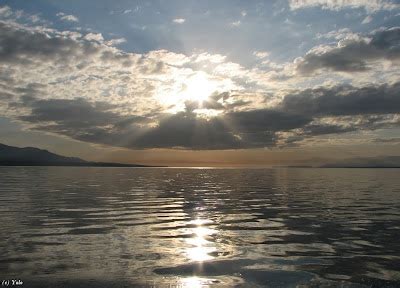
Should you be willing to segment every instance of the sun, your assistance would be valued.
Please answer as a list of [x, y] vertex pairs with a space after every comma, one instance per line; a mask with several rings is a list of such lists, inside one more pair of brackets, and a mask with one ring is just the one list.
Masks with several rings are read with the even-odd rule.
[[208, 79], [205, 74], [200, 72], [193, 75], [185, 81], [185, 88], [182, 92], [182, 95], [185, 100], [195, 101], [201, 104], [208, 99], [211, 94], [217, 89], [217, 84], [213, 81]]
[[231, 80], [217, 78], [202, 71], [196, 71], [184, 76], [178, 76], [163, 87], [156, 90], [155, 95], [156, 99], [165, 107], [167, 112], [175, 114], [187, 110], [187, 101], [197, 103], [191, 107], [197, 106], [193, 112], [199, 115], [203, 115], [207, 117], [211, 117], [217, 113], [212, 113], [211, 109], [207, 108], [206, 102], [210, 100], [211, 95], [220, 91], [232, 90], [232, 85]]

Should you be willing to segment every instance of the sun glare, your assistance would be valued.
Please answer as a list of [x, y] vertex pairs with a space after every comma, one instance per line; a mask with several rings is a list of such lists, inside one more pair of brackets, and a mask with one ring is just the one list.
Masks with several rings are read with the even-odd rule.
[[183, 91], [183, 95], [184, 99], [198, 102], [201, 104], [208, 99], [209, 96], [216, 90], [217, 86], [215, 82], [211, 81], [206, 77], [204, 73], [197, 73], [188, 79], [185, 84], [186, 88]]
[[197, 219], [191, 222], [197, 226], [191, 230], [195, 236], [193, 238], [189, 238], [185, 241], [190, 245], [186, 251], [187, 256], [190, 260], [197, 261], [201, 262], [202, 261], [210, 260], [214, 258], [210, 253], [215, 252], [216, 248], [213, 242], [207, 240], [206, 237], [216, 233], [216, 231], [212, 229], [202, 226], [204, 224], [211, 223], [213, 222], [208, 220], [202, 219]]
[[235, 88], [230, 79], [216, 79], [202, 71], [198, 71], [189, 75], [175, 79], [173, 85], [168, 89], [161, 89], [155, 92], [156, 97], [161, 104], [165, 105], [167, 111], [174, 114], [178, 112], [185, 111], [187, 108], [187, 101], [194, 102], [198, 104], [193, 112], [201, 117], [205, 117], [207, 118], [219, 115], [212, 109], [207, 109], [205, 103], [206, 101], [210, 100], [210, 96], [214, 93], [221, 93], [224, 91], [229, 91]]

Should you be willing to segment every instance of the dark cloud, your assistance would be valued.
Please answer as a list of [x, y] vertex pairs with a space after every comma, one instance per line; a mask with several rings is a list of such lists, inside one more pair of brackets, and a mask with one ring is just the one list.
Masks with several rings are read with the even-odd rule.
[[87, 41], [80, 42], [64, 37], [50, 37], [44, 32], [34, 32], [18, 27], [14, 27], [4, 22], [0, 22], [0, 61], [6, 63], [15, 63], [28, 64], [37, 61], [47, 61], [56, 59], [60, 61], [63, 60], [67, 63], [73, 60], [77, 57], [81, 59], [87, 57], [92, 54], [98, 52], [99, 47]]
[[[349, 85], [326, 88], [307, 89], [286, 95], [277, 108], [281, 111], [288, 113], [296, 113], [304, 117], [308, 117], [314, 120], [310, 123], [305, 125], [295, 131], [296, 137], [290, 140], [289, 144], [303, 140], [308, 137], [332, 134], [338, 134], [357, 131], [399, 127], [400, 123], [395, 118], [400, 112], [400, 81], [391, 85], [385, 84], [358, 88]], [[287, 139], [283, 141], [287, 144]]]
[[[175, 114], [153, 114], [149, 116], [123, 115], [119, 106], [101, 102], [89, 102], [83, 98], [38, 100], [34, 97], [27, 96], [25, 89], [20, 91], [25, 95], [18, 106], [31, 109], [30, 115], [20, 116], [18, 119], [34, 124], [37, 129], [65, 135], [78, 140], [139, 149], [146, 148], [222, 149], [231, 149], [263, 147], [273, 147], [283, 143], [287, 146], [293, 146], [299, 141], [315, 136], [392, 127], [397, 127], [400, 123], [391, 120], [390, 114], [400, 113], [400, 82], [392, 85], [384, 85], [359, 88], [348, 86], [341, 86], [330, 88], [309, 89], [286, 95], [280, 105], [273, 108], [244, 111], [225, 112], [216, 117], [206, 118], [199, 117], [194, 111], [200, 105], [196, 102], [186, 102], [186, 111]], [[277, 133], [289, 132], [287, 139], [278, 139]], [[336, 118], [338, 123], [328, 123]], [[222, 98], [216, 97], [211, 101], [217, 101]], [[350, 117], [358, 117], [355, 121]], [[37, 91], [31, 87], [29, 90]], [[326, 122], [329, 117], [333, 119]]]
[[251, 103], [251, 101], [238, 100], [234, 101], [227, 101], [228, 99], [232, 99], [232, 95], [228, 92], [218, 93], [211, 94], [209, 98], [201, 102], [195, 100], [191, 101], [189, 100], [185, 101], [185, 107], [187, 111], [192, 111], [196, 109], [205, 109], [220, 110], [229, 111], [235, 108], [247, 105]]
[[[281, 103], [274, 107], [252, 110], [244, 110], [250, 100], [244, 101], [240, 95], [233, 95], [229, 92], [215, 93], [200, 104], [196, 101], [185, 101], [185, 111], [175, 114], [161, 114], [159, 110], [145, 112], [143, 102], [148, 100], [139, 96], [129, 103], [132, 107], [127, 108], [114, 99], [127, 93], [138, 93], [139, 83], [127, 92], [123, 84], [136, 81], [141, 74], [165, 73], [169, 67], [160, 60], [149, 60], [145, 55], [136, 59], [132, 54], [124, 53], [98, 43], [93, 43], [84, 39], [76, 40], [52, 31], [34, 31], [0, 22], [0, 63], [6, 67], [9, 75], [16, 65], [22, 71], [27, 71], [27, 64], [37, 64], [48, 71], [56, 64], [72, 65], [75, 70], [85, 70], [92, 65], [91, 74], [73, 75], [68, 69], [46, 85], [35, 82], [22, 84], [23, 73], [14, 78], [0, 72], [0, 99], [7, 103], [5, 107], [14, 112], [13, 117], [26, 122], [34, 129], [60, 134], [77, 140], [138, 149], [149, 148], [222, 149], [234, 149], [278, 146], [280, 141], [292, 146], [309, 137], [399, 126], [398, 121], [390, 121], [392, 116], [400, 113], [400, 81], [394, 84], [372, 85], [365, 87], [341, 86], [293, 91], [284, 97]], [[400, 58], [400, 27], [373, 32], [370, 42], [364, 39], [345, 40], [336, 48], [307, 54], [298, 64], [299, 72], [306, 74], [324, 68], [339, 71], [360, 71], [368, 69], [369, 61], [379, 59], [396, 60]], [[70, 94], [51, 95], [60, 81], [68, 81], [80, 77], [85, 80], [75, 83], [79, 88], [90, 89], [90, 81], [97, 79], [99, 84], [110, 83], [103, 92], [116, 87], [115, 97], [103, 98], [87, 93], [93, 99], [104, 99], [103, 101], [91, 102], [84, 98], [66, 99], [51, 99], [52, 97], [69, 98]], [[204, 118], [194, 112], [199, 108], [216, 110], [221, 113], [217, 117]], [[132, 71], [111, 70], [115, 63], [132, 68], [139, 67], [137, 74], [131, 75]], [[342, 120], [337, 122], [324, 119], [329, 117]], [[72, 95], [83, 95], [72, 91]], [[350, 117], [359, 117], [354, 121]], [[47, 33], [53, 33], [50, 38]], [[92, 84], [96, 91], [97, 86]]]
[[221, 119], [217, 117], [209, 119], [198, 117], [193, 113], [187, 112], [181, 112], [161, 119], [158, 126], [148, 130], [135, 141], [132, 144], [132, 146], [142, 148], [178, 148], [176, 147], [195, 149], [224, 149], [245, 148], [253, 144], [242, 141], [234, 135], [227, 125]]
[[308, 89], [287, 95], [280, 105], [282, 111], [297, 113], [303, 115], [307, 115], [310, 117], [333, 116], [355, 115], [378, 114], [389, 114], [400, 113], [400, 81], [392, 85], [385, 84], [376, 86], [370, 86], [359, 88], [351, 86], [338, 86], [330, 88], [326, 88]]
[[311, 124], [306, 126], [302, 129], [302, 133], [305, 135], [310, 135], [314, 136], [321, 135], [333, 134], [337, 134], [355, 131], [357, 130], [356, 127], [350, 126], [335, 125], [329, 124]]
[[301, 74], [309, 74], [321, 69], [326, 69], [334, 71], [355, 72], [364, 71], [370, 69], [369, 64], [370, 61], [381, 59], [396, 60], [400, 60], [400, 27], [394, 27], [389, 29], [379, 30], [371, 34], [368, 39], [361, 38], [351, 39], [344, 39], [339, 42], [337, 47], [329, 49], [325, 48], [312, 50], [297, 62], [297, 71]]
[[[243, 117], [242, 113], [233, 113], [229, 115], [229, 119], [224, 116], [207, 119], [199, 117], [191, 111], [183, 112], [161, 116], [158, 120], [158, 125], [148, 126], [152, 119], [140, 116], [123, 116], [116, 112], [112, 111], [115, 107], [104, 102], [90, 103], [80, 97], [72, 100], [62, 99], [36, 100], [32, 99], [20, 104], [31, 109], [30, 115], [20, 116], [19, 119], [36, 125], [34, 129], [65, 135], [78, 140], [132, 148], [176, 148], [199, 149], [231, 149], [257, 147], [267, 147], [275, 145], [275, 135], [273, 131], [268, 131], [272, 125], [260, 125], [257, 129], [252, 124], [244, 123], [239, 130], [232, 129], [227, 121], [235, 120], [237, 123]], [[274, 122], [279, 123], [280, 116], [271, 114], [269, 118], [277, 117]], [[273, 129], [278, 131], [280, 125]]]
[[130, 67], [135, 65], [142, 74], [154, 74], [165, 73], [165, 62], [152, 60], [144, 56], [136, 60], [132, 57], [134, 54], [127, 53], [108, 47], [102, 42], [91, 41], [86, 39], [81, 34], [71, 32], [63, 33], [54, 30], [42, 28], [38, 29], [29, 28], [0, 21], [0, 63], [7, 64], [19, 64], [24, 65], [35, 64], [42, 65], [45, 63], [54, 63], [61, 64], [72, 67], [79, 70], [86, 68], [90, 65], [102, 63], [103, 64], [119, 65], [121, 67]]
[[25, 116], [20, 116], [20, 119], [26, 121], [33, 123], [50, 122], [61, 123], [67, 127], [79, 129], [87, 127], [95, 127], [111, 125], [123, 120], [122, 117], [115, 113], [108, 111], [114, 107], [104, 102], [100, 102], [91, 104], [82, 98], [77, 98], [72, 100], [62, 99], [32, 100], [24, 102], [29, 105], [32, 110], [31, 115]]
[[248, 132], [253, 133], [263, 131], [270, 131], [274, 132], [281, 131], [286, 131], [304, 126], [306, 124], [312, 121], [312, 118], [295, 113], [275, 110], [269, 109], [258, 109], [260, 110], [255, 110], [229, 113], [224, 117], [226, 121], [232, 124], [238, 131], [243, 132]]

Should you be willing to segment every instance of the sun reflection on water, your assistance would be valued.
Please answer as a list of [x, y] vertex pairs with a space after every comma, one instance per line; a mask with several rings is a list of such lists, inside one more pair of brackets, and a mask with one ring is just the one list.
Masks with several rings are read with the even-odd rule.
[[208, 279], [194, 276], [192, 277], [181, 278], [179, 281], [179, 283], [178, 287], [185, 288], [192, 288], [209, 287], [211, 283], [213, 282]]
[[206, 261], [215, 258], [209, 254], [216, 251], [215, 243], [206, 239], [210, 236], [216, 233], [216, 230], [203, 226], [203, 225], [212, 223], [212, 221], [203, 219], [197, 219], [189, 222], [189, 223], [197, 226], [191, 229], [191, 233], [195, 236], [186, 240], [186, 242], [191, 246], [186, 249], [186, 254], [189, 259], [193, 261]]

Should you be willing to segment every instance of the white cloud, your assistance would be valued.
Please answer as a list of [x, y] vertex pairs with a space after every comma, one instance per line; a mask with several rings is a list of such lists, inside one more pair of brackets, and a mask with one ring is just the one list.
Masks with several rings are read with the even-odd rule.
[[[255, 51], [253, 55], [265, 61], [268, 69], [244, 67], [237, 63], [229, 62], [225, 55], [213, 54], [203, 51], [190, 55], [179, 54], [165, 50], [151, 51], [145, 54], [129, 53], [112, 46], [123, 43], [124, 38], [105, 40], [101, 33], [89, 33], [85, 35], [72, 31], [61, 31], [41, 26], [29, 27], [23, 24], [0, 22], [0, 114], [10, 118], [29, 122], [30, 127], [43, 130], [47, 128], [51, 131], [84, 141], [109, 144], [128, 145], [140, 136], [135, 129], [130, 130], [125, 127], [143, 127], [149, 130], [157, 126], [164, 129], [161, 134], [154, 133], [154, 142], [143, 142], [140, 147], [157, 147], [158, 141], [172, 130], [184, 138], [190, 139], [178, 129], [171, 129], [186, 122], [189, 126], [179, 126], [185, 131], [195, 121], [188, 116], [186, 103], [188, 99], [182, 91], [209, 92], [214, 100], [212, 109], [220, 109], [217, 115], [228, 115], [239, 124], [257, 125], [256, 129], [267, 129], [262, 125], [272, 125], [270, 129], [290, 129], [298, 124], [291, 116], [279, 111], [268, 111], [277, 107], [290, 90], [302, 90], [303, 100], [307, 100], [303, 106], [305, 111], [311, 108], [314, 98], [307, 98], [310, 91], [319, 97], [322, 90], [327, 96], [320, 100], [322, 108], [334, 91], [330, 88], [309, 90], [328, 78], [335, 79], [331, 74], [311, 78], [294, 75], [296, 64], [273, 63], [267, 51]], [[335, 47], [318, 47], [311, 50], [308, 59], [314, 54], [319, 57], [327, 54], [334, 49], [342, 49], [347, 42], [342, 42]], [[318, 123], [308, 127], [310, 133], [319, 133], [323, 131], [342, 131], [340, 127], [333, 127]], [[187, 111], [180, 116], [169, 114], [174, 122], [170, 125], [161, 126], [165, 114], [171, 112]], [[351, 30], [333, 31], [329, 37], [335, 38], [342, 34], [350, 34]], [[65, 117], [63, 104], [79, 117]], [[245, 133], [240, 136], [256, 137], [249, 142], [260, 145], [255, 134]], [[380, 40], [392, 39], [394, 31], [380, 31], [388, 34]], [[53, 109], [53, 118], [46, 118], [46, 108]], [[292, 105], [296, 111], [300, 103], [295, 101], [299, 97], [293, 97]], [[211, 120], [200, 122], [207, 128]], [[92, 126], [81, 127], [88, 124], [80, 119], [87, 119]], [[359, 55], [358, 50], [345, 59]], [[225, 139], [231, 134], [227, 133], [217, 139]], [[370, 76], [363, 75], [364, 81], [370, 81]], [[89, 112], [80, 117], [81, 110]], [[383, 70], [373, 67], [378, 73]], [[392, 97], [390, 104], [398, 98]], [[211, 134], [220, 137], [221, 133]], [[389, 88], [396, 92], [395, 86]], [[381, 79], [386, 79], [382, 72]], [[126, 143], [121, 140], [133, 141]]]
[[93, 41], [102, 42], [104, 41], [104, 39], [101, 33], [88, 33], [84, 38], [89, 41]]
[[334, 10], [337, 11], [342, 9], [351, 8], [362, 8], [370, 12], [375, 12], [381, 10], [390, 10], [399, 9], [400, 5], [390, 1], [382, 0], [289, 0], [289, 5], [292, 10], [313, 7], [320, 7], [324, 9]]
[[12, 10], [9, 8], [11, 7], [5, 6], [1, 7], [0, 8], [0, 16], [3, 17], [8, 17], [12, 15]]
[[29, 22], [33, 24], [49, 24], [49, 22], [42, 19], [39, 15], [35, 14], [28, 14], [24, 12], [21, 10], [13, 10], [8, 6], [0, 6], [0, 18], [7, 21], [21, 20]]
[[258, 58], [263, 59], [263, 58], [267, 58], [269, 56], [269, 52], [265, 51], [254, 51], [253, 54], [255, 56]]
[[106, 41], [106, 44], [112, 46], [118, 45], [126, 42], [126, 39], [124, 38], [115, 38], [117, 39], [112, 39], [108, 41]]
[[324, 34], [318, 33], [316, 36], [317, 39], [333, 39], [337, 40], [346, 39], [351, 39], [351, 38], [355, 39], [359, 38], [359, 35], [355, 33], [354, 33], [348, 28], [342, 28], [342, 29], [330, 31]]
[[60, 19], [61, 20], [69, 22], [79, 22], [79, 20], [76, 16], [72, 15], [66, 15], [65, 13], [61, 12], [60, 12], [56, 14]]
[[211, 63], [222, 63], [225, 61], [226, 57], [226, 56], [219, 54], [210, 54], [205, 52], [197, 55], [193, 55], [194, 62], [202, 62], [207, 61]]
[[239, 20], [231, 23], [229, 24], [233, 27], [237, 27], [241, 25], [241, 21]]
[[177, 19], [173, 19], [173, 22], [177, 24], [181, 24], [185, 23], [186, 19], [182, 18], [175, 18]]

